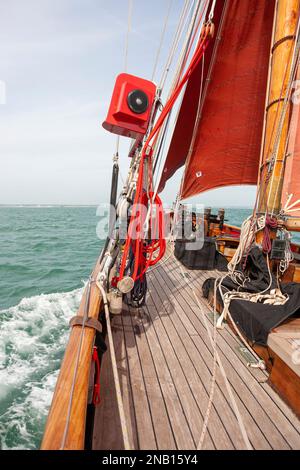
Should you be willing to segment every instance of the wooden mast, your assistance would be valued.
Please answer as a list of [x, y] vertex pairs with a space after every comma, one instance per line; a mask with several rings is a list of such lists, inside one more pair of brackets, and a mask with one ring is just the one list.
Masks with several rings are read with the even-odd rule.
[[[275, 18], [275, 28], [274, 41], [271, 52], [271, 70], [266, 112], [266, 116], [265, 131], [263, 139], [263, 143], [262, 162], [260, 170], [260, 181], [261, 189], [258, 202], [258, 213], [272, 212], [277, 215], [281, 208], [281, 202], [282, 186], [284, 175], [284, 164], [286, 153], [291, 107], [291, 102], [285, 103], [285, 98], [288, 87], [290, 76], [300, 4], [300, 0], [278, 0], [276, 5]], [[283, 109], [287, 106], [283, 121], [282, 116]], [[273, 162], [273, 156], [277, 154], [276, 162]], [[268, 169], [271, 170], [267, 177]], [[280, 127], [280, 135], [277, 134]]]

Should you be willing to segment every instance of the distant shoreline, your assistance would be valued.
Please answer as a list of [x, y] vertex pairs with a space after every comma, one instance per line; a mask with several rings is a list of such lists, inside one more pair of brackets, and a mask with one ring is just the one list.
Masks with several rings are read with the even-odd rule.
[[[99, 204], [0, 204], [0, 208], [64, 208], [68, 207], [72, 208], [81, 207], [81, 208], [88, 207], [98, 207]], [[251, 206], [246, 206], [224, 205], [218, 205], [220, 206], [204, 204], [205, 207], [210, 207], [213, 209], [221, 208], [222, 207], [226, 209], [245, 209], [249, 210], [254, 208]]]
[[96, 204], [46, 204], [0, 204], [0, 208], [6, 207], [7, 208], [49, 208], [58, 207], [56, 208], [63, 207], [98, 207], [98, 205]]

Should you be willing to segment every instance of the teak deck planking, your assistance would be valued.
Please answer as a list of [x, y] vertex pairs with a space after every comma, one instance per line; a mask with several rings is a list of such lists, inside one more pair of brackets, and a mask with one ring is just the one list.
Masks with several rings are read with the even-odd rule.
[[[113, 332], [127, 422], [132, 448], [139, 449], [195, 449], [198, 444], [209, 399], [213, 362], [213, 353], [201, 315], [205, 314], [213, 332], [211, 309], [201, 294], [202, 283], [208, 277], [215, 276], [215, 272], [188, 271], [187, 277], [183, 277], [177, 261], [169, 251], [163, 261], [148, 274], [149, 290], [145, 307], [138, 309], [125, 306], [122, 315], [113, 317]], [[248, 433], [251, 444], [256, 449], [300, 449], [300, 421], [266, 382], [267, 374], [259, 370], [249, 369], [239, 352], [240, 342], [227, 326], [217, 336], [218, 351]], [[244, 449], [245, 445], [220, 371], [217, 366], [215, 391], [207, 430], [202, 449]], [[101, 403], [96, 411], [93, 444], [94, 449], [123, 449], [121, 432], [108, 351], [105, 355], [102, 367], [102, 382]], [[203, 311], [197, 306], [190, 287], [196, 289]]]

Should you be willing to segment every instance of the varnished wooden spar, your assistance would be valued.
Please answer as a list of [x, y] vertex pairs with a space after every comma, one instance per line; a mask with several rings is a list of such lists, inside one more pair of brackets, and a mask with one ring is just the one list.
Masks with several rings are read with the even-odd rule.
[[[262, 162], [261, 175], [266, 175], [264, 167], [268, 166], [278, 146], [278, 153], [271, 176], [260, 194], [259, 208], [259, 212], [264, 212], [274, 209], [275, 214], [280, 211], [281, 201], [282, 186], [284, 175], [284, 166], [286, 155], [286, 145], [287, 141], [291, 107], [290, 103], [285, 103], [285, 98], [289, 83], [297, 25], [299, 14], [300, 0], [278, 0], [277, 5], [274, 43], [271, 52], [271, 72], [266, 113], [266, 123], [263, 147], [263, 158]], [[286, 111], [278, 143], [277, 130], [282, 119], [281, 115], [286, 105]]]
[[300, 232], [300, 217], [288, 217], [284, 222], [284, 226], [285, 226], [287, 230], [291, 231]]
[[[62, 446], [68, 413], [73, 378], [82, 328], [78, 325], [72, 328], [57, 382], [41, 446], [41, 450], [61, 450]], [[86, 326], [83, 333], [83, 338], [77, 374], [75, 384], [69, 426], [68, 431], [63, 449], [68, 450], [80, 450], [84, 449], [88, 391], [90, 370], [92, 353], [95, 337], [95, 330]], [[95, 283], [91, 283], [89, 309], [88, 316], [94, 319], [98, 319], [99, 311], [101, 307], [102, 298], [100, 292]], [[82, 298], [77, 316], [84, 316], [87, 287]], [[98, 261], [93, 273], [93, 279], [95, 279], [99, 271], [100, 265]]]

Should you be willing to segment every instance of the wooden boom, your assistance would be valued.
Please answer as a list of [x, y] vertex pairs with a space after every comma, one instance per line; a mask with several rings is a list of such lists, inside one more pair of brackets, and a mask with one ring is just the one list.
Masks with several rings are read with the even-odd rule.
[[[78, 348], [82, 331], [82, 326], [77, 325], [72, 328], [57, 382], [52, 401], [41, 446], [41, 450], [80, 450], [84, 449], [88, 391], [92, 352], [95, 338], [95, 330], [89, 327], [85, 327], [83, 333], [83, 338], [77, 373], [75, 383], [68, 430], [65, 441], [65, 445], [63, 446], [64, 437], [69, 407], [74, 371], [76, 365]], [[88, 316], [97, 320], [101, 306], [102, 298], [99, 290], [95, 283], [91, 283], [89, 309]], [[77, 315], [82, 316], [84, 315], [87, 287], [82, 298], [80, 306]], [[98, 275], [100, 264], [98, 261], [93, 273], [93, 280]]]

